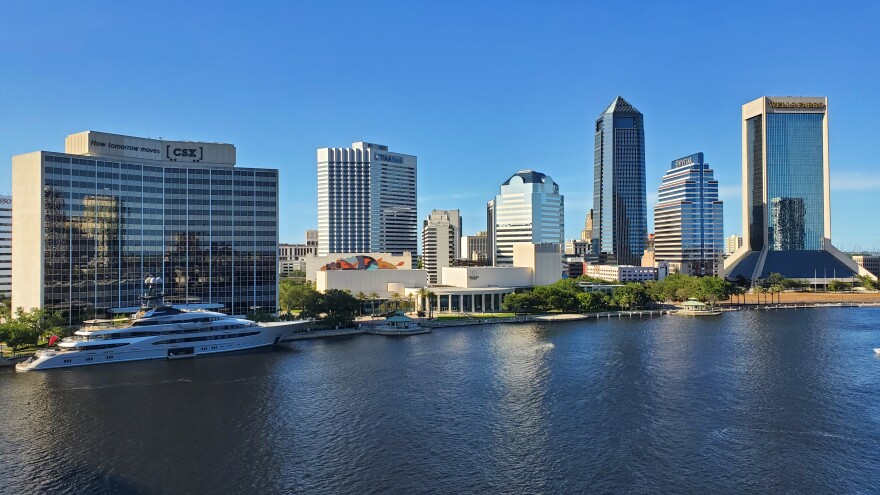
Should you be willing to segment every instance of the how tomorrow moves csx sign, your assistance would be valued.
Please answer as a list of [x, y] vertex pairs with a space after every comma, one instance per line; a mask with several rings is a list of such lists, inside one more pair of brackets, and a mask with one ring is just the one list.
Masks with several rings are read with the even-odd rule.
[[170, 141], [135, 137], [92, 131], [87, 131], [70, 135], [66, 141], [66, 152], [94, 156], [107, 156], [178, 162], [207, 163], [205, 164], [234, 166], [236, 157], [235, 148], [232, 144], [181, 141]]

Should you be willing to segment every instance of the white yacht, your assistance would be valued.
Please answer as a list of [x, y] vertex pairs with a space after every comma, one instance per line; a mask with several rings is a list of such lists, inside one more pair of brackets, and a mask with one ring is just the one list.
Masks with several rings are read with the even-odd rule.
[[161, 302], [162, 296], [155, 291], [155, 285], [162, 282], [158, 278], [146, 280], [152, 287], [144, 298], [145, 302], [157, 302], [151, 307], [147, 304], [123, 326], [118, 326], [119, 320], [94, 320], [87, 322], [70, 337], [62, 339], [54, 350], [40, 350], [27, 360], [16, 365], [17, 371], [26, 371], [151, 359], [173, 359], [249, 349], [278, 344], [289, 330], [288, 326], [263, 326], [249, 320], [231, 317], [221, 313], [199, 310], [187, 310], [165, 305]]

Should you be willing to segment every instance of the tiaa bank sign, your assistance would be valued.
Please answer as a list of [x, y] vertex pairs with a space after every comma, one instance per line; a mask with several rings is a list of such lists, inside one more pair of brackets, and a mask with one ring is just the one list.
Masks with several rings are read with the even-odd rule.
[[374, 160], [380, 161], [399, 164], [403, 164], [403, 158], [401, 157], [376, 152], [374, 155]]

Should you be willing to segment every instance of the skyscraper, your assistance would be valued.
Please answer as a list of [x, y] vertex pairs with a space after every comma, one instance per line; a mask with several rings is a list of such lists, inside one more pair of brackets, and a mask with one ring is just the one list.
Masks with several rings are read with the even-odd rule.
[[713, 176], [713, 171], [705, 161], [701, 152], [672, 161], [671, 167], [663, 177], [659, 191], [658, 204], [655, 208], [655, 241], [654, 252], [655, 260], [667, 262], [671, 271], [691, 275], [717, 275], [720, 271], [723, 258], [723, 204], [718, 198], [718, 183]]
[[774, 273], [793, 278], [814, 280], [850, 277], [856, 273], [869, 274], [831, 245], [831, 233], [827, 97], [761, 97], [742, 106], [743, 216], [744, 234], [743, 247], [725, 260], [725, 276], [732, 279], [742, 278], [756, 282]]
[[531, 243], [556, 243], [561, 245], [564, 241], [564, 198], [559, 193], [559, 186], [549, 177], [542, 173], [530, 170], [521, 170], [512, 176], [502, 184], [500, 192], [489, 204], [490, 218], [494, 218], [494, 226], [490, 240], [495, 266], [513, 266], [513, 245], [520, 242]]
[[8, 195], [0, 195], [0, 293], [7, 297], [11, 297], [11, 278], [12, 220], [12, 197]]
[[457, 257], [460, 250], [460, 243], [462, 227], [462, 222], [459, 210], [433, 210], [423, 224], [423, 245], [422, 254], [423, 266], [428, 276], [428, 284], [440, 284], [439, 276], [441, 267], [451, 267], [453, 260]]
[[67, 136], [64, 153], [39, 151], [12, 158], [14, 208], [13, 234], [12, 291], [13, 307], [46, 308], [61, 311], [71, 325], [83, 318], [138, 311], [146, 276], [161, 277], [167, 303], [219, 308], [234, 315], [260, 309], [277, 310], [278, 170], [237, 167], [235, 147], [230, 144], [157, 140], [88, 131]]
[[623, 265], [639, 265], [645, 248], [647, 225], [643, 115], [619, 95], [596, 120], [594, 138], [593, 251], [602, 263], [617, 263]]
[[357, 141], [349, 148], [321, 148], [317, 150], [318, 190], [318, 254], [386, 252], [399, 255], [405, 252], [417, 253], [418, 244], [418, 224], [416, 204], [417, 160], [415, 156], [390, 152], [387, 146]]
[[495, 207], [495, 200], [493, 199], [487, 202], [487, 264], [490, 266], [494, 266], [496, 257], [495, 251], [496, 245], [496, 230]]

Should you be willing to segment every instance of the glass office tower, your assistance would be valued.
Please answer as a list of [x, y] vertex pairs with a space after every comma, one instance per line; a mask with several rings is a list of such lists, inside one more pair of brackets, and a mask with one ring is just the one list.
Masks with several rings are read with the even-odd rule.
[[647, 222], [643, 115], [619, 95], [596, 121], [594, 138], [593, 253], [602, 263], [615, 263], [625, 265], [639, 265], [644, 252], [647, 234]]
[[662, 178], [662, 183], [659, 189], [658, 204], [655, 208], [655, 261], [667, 261], [671, 272], [698, 276], [715, 275], [719, 273], [723, 256], [723, 204], [718, 197], [718, 183], [714, 178], [713, 170], [704, 161], [704, 153], [697, 153], [672, 161], [671, 167]]
[[552, 243], [562, 245], [564, 241], [564, 198], [559, 192], [559, 186], [548, 175], [532, 170], [520, 170], [501, 185], [500, 192], [492, 202], [494, 225], [492, 230], [494, 243], [491, 247], [493, 252], [494, 266], [513, 266], [514, 254], [514, 245], [518, 243]]
[[[84, 318], [137, 311], [146, 276], [162, 276], [167, 303], [214, 308], [236, 315], [259, 309], [275, 312], [277, 305], [277, 220], [278, 170], [234, 167], [234, 146], [225, 144], [157, 141], [88, 131], [68, 138], [67, 153], [39, 152], [13, 157], [13, 189], [25, 195], [14, 233], [13, 251], [20, 254], [18, 263], [13, 263], [13, 306], [44, 307], [61, 311], [72, 324]], [[198, 155], [187, 160], [172, 153], [183, 149]]]
[[848, 279], [860, 271], [857, 265], [831, 245], [827, 97], [763, 97], [743, 105], [743, 207], [744, 245], [725, 261], [725, 274], [728, 278], [749, 280], [755, 283], [776, 272], [790, 278], [813, 280], [819, 284], [831, 279]]

